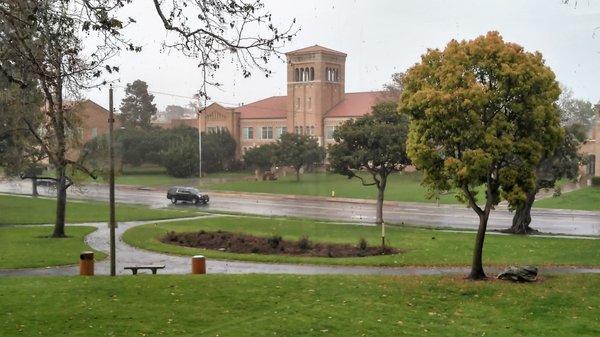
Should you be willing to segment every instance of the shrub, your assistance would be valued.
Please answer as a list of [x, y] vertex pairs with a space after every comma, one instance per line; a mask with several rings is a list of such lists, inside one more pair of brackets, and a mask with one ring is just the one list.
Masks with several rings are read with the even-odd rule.
[[305, 250], [309, 249], [312, 247], [312, 243], [309, 240], [308, 236], [302, 236], [298, 242], [298, 246], [300, 249]]
[[562, 193], [561, 187], [557, 186], [555, 186], [553, 191], [553, 195], [551, 196], [556, 197], [560, 197]]
[[367, 249], [368, 245], [366, 239], [362, 238], [360, 238], [360, 239], [357, 246], [360, 250], [365, 251]]
[[600, 187], [600, 176], [596, 176], [591, 178], [591, 185], [594, 187]]
[[277, 248], [282, 241], [283, 240], [281, 236], [279, 235], [274, 235], [267, 239], [267, 241], [268, 245], [272, 248]]
[[328, 257], [334, 257], [333, 252], [333, 247], [331, 245], [327, 245], [326, 248], [326, 252]]

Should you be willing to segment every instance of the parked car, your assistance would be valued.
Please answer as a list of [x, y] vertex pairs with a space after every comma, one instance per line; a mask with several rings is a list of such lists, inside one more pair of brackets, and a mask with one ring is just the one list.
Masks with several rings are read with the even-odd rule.
[[198, 189], [190, 187], [170, 187], [167, 193], [167, 198], [175, 205], [178, 201], [191, 202], [197, 205], [207, 204], [209, 201], [209, 195], [201, 193]]

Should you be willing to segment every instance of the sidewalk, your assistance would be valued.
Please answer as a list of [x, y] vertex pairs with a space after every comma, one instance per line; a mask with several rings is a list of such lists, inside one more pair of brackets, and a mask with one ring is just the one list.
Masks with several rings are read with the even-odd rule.
[[[233, 261], [207, 259], [207, 273], [238, 274], [284, 274], [317, 275], [333, 274], [340, 275], [431, 275], [468, 274], [470, 268], [466, 266], [446, 267], [425, 267], [419, 266], [397, 267], [332, 266], [322, 265], [288, 264]], [[154, 221], [120, 222], [116, 232], [118, 239], [116, 243], [117, 271], [118, 275], [129, 275], [132, 274], [122, 268], [128, 266], [150, 264], [163, 264], [167, 267], [158, 273], [164, 274], [189, 274], [191, 270], [191, 258], [186, 256], [179, 256], [144, 250], [129, 245], [122, 241], [122, 236], [125, 231], [131, 228], [150, 223], [168, 222], [189, 220], [190, 218], [182, 219], [169, 219]], [[78, 275], [78, 269], [76, 265], [25, 269], [0, 269], [0, 276], [38, 276]], [[106, 223], [85, 223], [71, 226], [93, 226], [98, 229], [87, 236], [84, 241], [93, 249], [109, 254], [109, 230]], [[540, 267], [540, 273], [600, 273], [600, 267], [578, 267], [565, 266], [561, 267]], [[95, 271], [96, 275], [108, 275], [110, 269], [108, 256], [105, 260], [96, 262]], [[490, 275], [499, 273], [503, 268], [499, 267], [487, 267], [486, 270]], [[226, 216], [228, 215], [205, 215], [196, 218], [200, 219], [208, 217]]]

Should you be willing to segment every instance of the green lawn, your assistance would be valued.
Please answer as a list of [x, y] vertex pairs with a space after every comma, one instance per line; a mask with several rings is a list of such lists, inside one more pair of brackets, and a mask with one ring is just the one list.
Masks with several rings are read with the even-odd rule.
[[[341, 175], [328, 173], [309, 173], [301, 175], [301, 179], [298, 183], [293, 174], [281, 177], [276, 181], [249, 181], [241, 180], [225, 183], [211, 184], [206, 187], [212, 190], [217, 190], [285, 194], [317, 196], [331, 196], [332, 191], [335, 191], [335, 197], [371, 199], [376, 198], [377, 189], [373, 186], [363, 186], [358, 179], [350, 180]], [[409, 202], [436, 202], [435, 198], [430, 200], [425, 197], [426, 189], [420, 185], [420, 173], [403, 173], [393, 175], [389, 178], [385, 196], [386, 200]], [[441, 195], [440, 203], [458, 203], [453, 195]]]
[[[380, 228], [355, 225], [330, 224], [311, 220], [276, 218], [244, 217], [227, 216], [136, 227], [124, 233], [124, 240], [129, 244], [151, 250], [183, 255], [203, 254], [210, 258], [268, 262], [352, 265], [402, 266], [411, 265], [429, 265], [442, 266], [470, 264], [474, 240], [474, 233], [461, 233], [405, 227], [387, 227], [386, 234], [392, 246], [409, 250], [405, 253], [396, 255], [347, 258], [299, 257], [280, 255], [240, 254], [192, 248], [162, 243], [156, 239], [168, 231], [185, 232], [204, 230], [222, 230], [248, 233], [262, 236], [281, 235], [286, 239], [296, 240], [306, 234], [312, 242], [357, 243], [361, 237], [366, 238], [370, 245], [377, 245], [380, 241]], [[488, 265], [529, 264], [538, 265], [577, 265], [596, 266], [600, 265], [600, 240], [549, 238], [525, 236], [488, 235], [484, 249], [484, 262]]]
[[[45, 224], [54, 223], [56, 211], [56, 202], [54, 199], [38, 198], [34, 198], [23, 196], [0, 195], [0, 225], [33, 224]], [[149, 220], [176, 218], [199, 215], [194, 211], [151, 209], [143, 206], [131, 205], [117, 204], [116, 213], [118, 221]], [[67, 223], [98, 222], [108, 221], [108, 203], [98, 202], [84, 202], [70, 200], [67, 205]]]
[[565, 209], [600, 211], [600, 188], [596, 187], [588, 187], [565, 193], [558, 197], [552, 197], [539, 200], [535, 202], [534, 207], [548, 208]]
[[499, 281], [473, 282], [447, 277], [390, 277], [243, 275], [167, 276], [142, 276], [133, 277], [54, 277], [0, 278], [0, 336], [69, 335], [74, 336], [377, 336], [593, 336], [600, 334], [599, 296], [600, 276], [594, 275], [547, 276], [543, 282], [532, 284], [515, 284]]
[[[13, 227], [5, 226], [0, 228], [0, 269], [7, 268], [27, 268], [74, 264], [78, 263], [80, 251], [91, 250], [84, 242], [84, 237], [96, 229], [93, 227], [68, 226], [67, 230], [69, 237], [57, 239], [48, 237], [52, 232], [52, 228], [47, 226], [27, 227]], [[95, 256], [97, 260], [104, 258], [106, 255], [100, 252], [96, 252]]]

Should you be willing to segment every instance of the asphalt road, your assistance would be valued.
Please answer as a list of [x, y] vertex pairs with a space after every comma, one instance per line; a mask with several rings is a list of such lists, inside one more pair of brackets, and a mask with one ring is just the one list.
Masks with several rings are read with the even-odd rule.
[[[242, 213], [269, 216], [286, 216], [301, 217], [373, 224], [375, 217], [375, 204], [370, 201], [359, 202], [339, 201], [327, 199], [246, 194], [222, 193], [210, 193], [211, 199], [209, 206], [199, 206], [200, 210]], [[476, 214], [469, 208], [459, 205], [442, 205], [415, 203], [388, 202], [384, 207], [384, 218], [386, 222], [394, 224], [408, 224], [420, 226], [465, 229], [476, 229], [478, 222]], [[546, 233], [573, 235], [600, 235], [600, 212], [544, 209], [533, 209], [532, 214], [532, 227]], [[166, 191], [141, 189], [126, 187], [117, 187], [116, 202], [144, 204], [154, 207], [196, 208], [192, 205], [172, 205], [166, 198]], [[103, 185], [87, 185], [80, 189], [70, 189], [69, 197], [79, 199], [108, 200], [108, 187]], [[488, 229], [493, 230], [509, 228], [513, 214], [504, 208], [500, 207], [492, 212]], [[0, 192], [29, 194], [31, 189], [30, 183], [21, 181], [5, 181], [0, 183]], [[53, 195], [52, 191], [42, 187], [40, 191], [42, 195]]]

